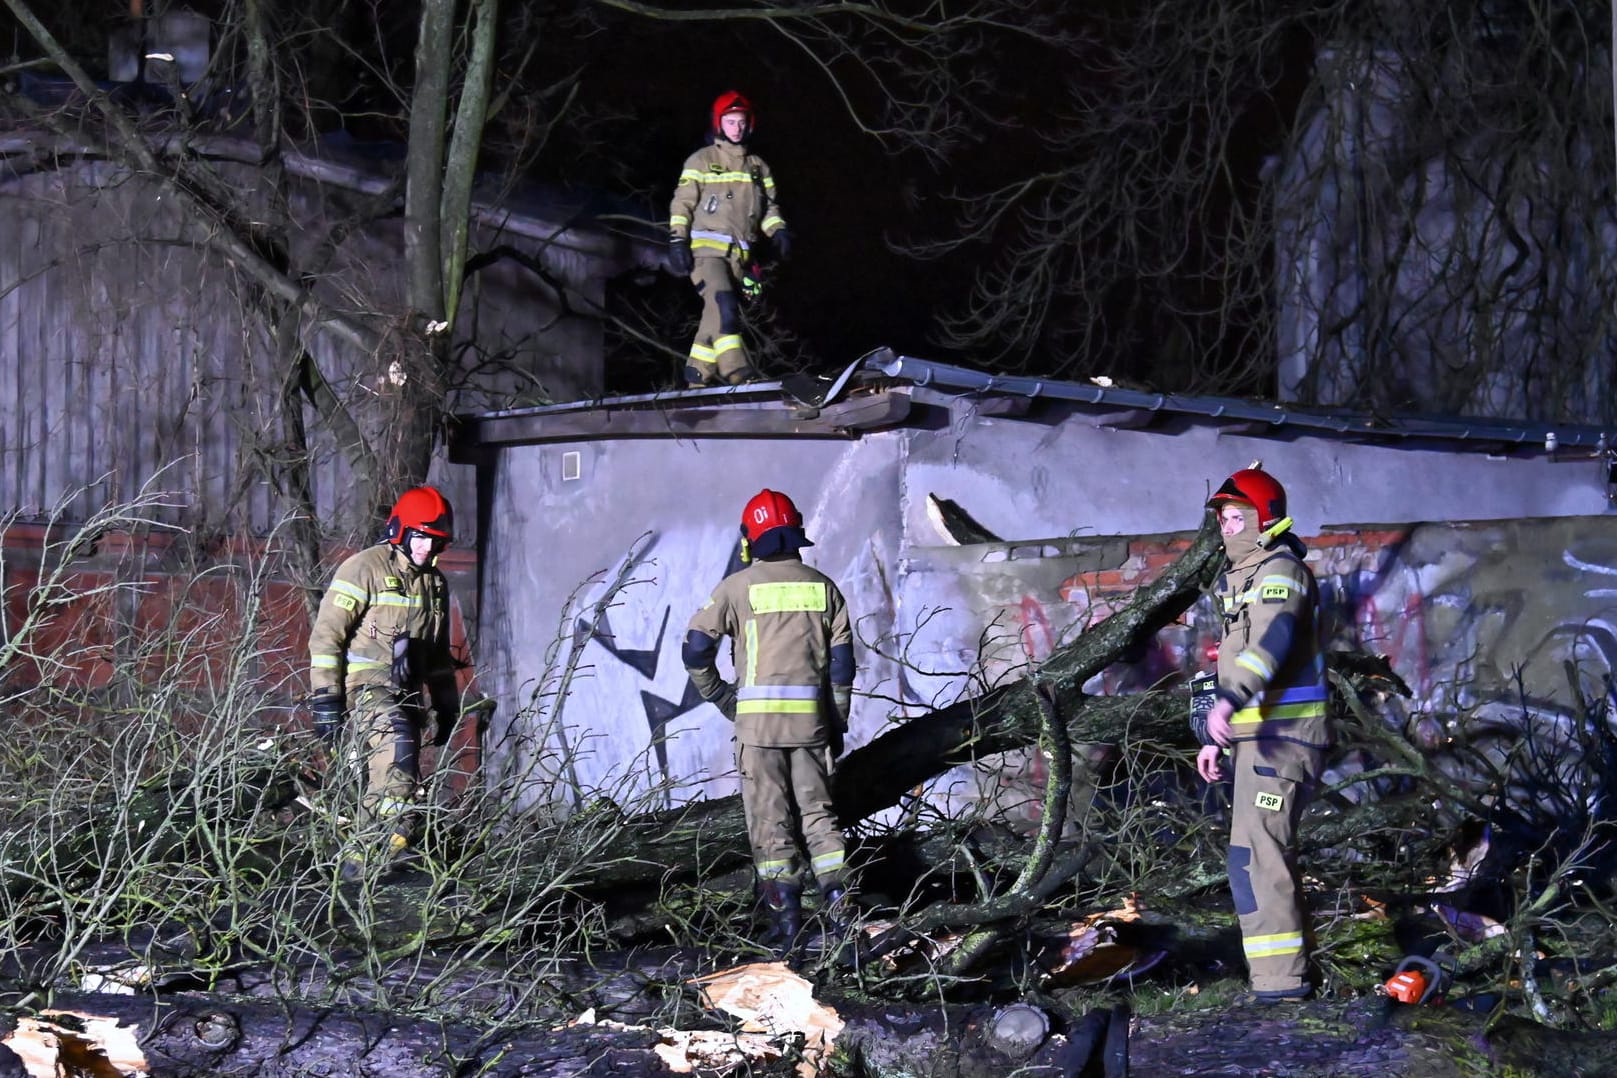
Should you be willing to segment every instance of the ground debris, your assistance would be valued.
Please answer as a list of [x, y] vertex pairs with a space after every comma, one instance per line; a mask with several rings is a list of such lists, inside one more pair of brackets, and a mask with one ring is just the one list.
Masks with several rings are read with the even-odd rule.
[[1388, 1003], [1374, 998], [1348, 1001], [1322, 1000], [1276, 1006], [1254, 1005], [1136, 1017], [1131, 1040], [1133, 1074], [1215, 1075], [1224, 1078], [1323, 1078], [1383, 1078], [1390, 1074], [1420, 1074], [1425, 1078], [1458, 1078], [1490, 1073], [1563, 1078], [1617, 1073], [1617, 1034], [1570, 1033], [1509, 1018], [1487, 1029], [1487, 1016], [1455, 1008], [1398, 1006], [1387, 1013]]

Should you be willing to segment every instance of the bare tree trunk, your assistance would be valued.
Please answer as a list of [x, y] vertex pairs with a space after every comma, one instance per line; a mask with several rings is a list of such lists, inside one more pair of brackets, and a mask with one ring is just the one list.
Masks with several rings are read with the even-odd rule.
[[471, 0], [470, 29], [471, 51], [447, 153], [440, 216], [442, 240], [443, 289], [446, 332], [452, 332], [458, 313], [469, 245], [471, 196], [483, 131], [488, 115], [499, 13], [499, 0]]
[[[110, 1042], [124, 1047], [108, 1051], [83, 1021], [70, 1018], [49, 1027], [49, 1036], [34, 1031], [37, 1019], [7, 1015], [4, 1023], [25, 1031], [14, 1035], [39, 1045], [53, 1041], [62, 1045], [42, 1048], [53, 1064], [76, 1057], [94, 1061], [97, 1047], [108, 1052], [107, 1058], [130, 1065], [143, 1059], [142, 1071], [163, 1078], [208, 1078], [227, 1073], [292, 1078], [299, 1075], [370, 1076], [548, 1075], [561, 1077], [599, 1074], [605, 1059], [614, 1073], [673, 1074], [652, 1049], [661, 1041], [655, 1029], [582, 1024], [557, 1029], [544, 1025], [484, 1027], [462, 1022], [296, 1004], [291, 1001], [260, 1002], [205, 995], [138, 996], [64, 992], [52, 995], [49, 1010], [115, 1020], [122, 1034]], [[62, 1074], [120, 1074], [134, 1071], [110, 1068], [104, 1060], [100, 1069], [60, 1068]]]
[[1082, 695], [1083, 684], [1182, 615], [1212, 582], [1223, 559], [1221, 538], [1209, 515], [1192, 546], [1155, 581], [1138, 590], [1127, 606], [1081, 634], [1074, 642], [1054, 653], [1028, 678], [938, 710], [898, 727], [848, 756], [836, 769], [836, 803], [841, 820], [849, 824], [896, 804], [905, 792], [956, 765], [1032, 744], [1037, 737], [1041, 711], [1038, 688], [1046, 685], [1072, 742], [1115, 742], [1123, 740], [1133, 716], [1153, 716], [1157, 710], [1136, 697], [1094, 699]]
[[[1042, 712], [1040, 689], [1046, 690], [1071, 742], [1115, 743], [1140, 734], [1168, 742], [1184, 738], [1185, 696], [1152, 693], [1142, 697], [1093, 698], [1082, 695], [1081, 685], [1180, 616], [1210, 584], [1223, 560], [1222, 542], [1210, 514], [1189, 549], [1154, 582], [1139, 589], [1128, 605], [1088, 630], [1054, 654], [1028, 678], [913, 719], [852, 752], [837, 765], [832, 788], [838, 814], [845, 827], [899, 803], [907, 793], [953, 767], [1037, 742]], [[654, 867], [656, 878], [667, 874], [666, 866], [687, 866], [701, 874], [744, 860], [747, 843], [739, 796], [696, 803], [629, 821], [629, 833], [639, 845], [634, 856], [604, 868], [600, 884], [647, 882], [654, 877], [631, 862], [642, 861]]]

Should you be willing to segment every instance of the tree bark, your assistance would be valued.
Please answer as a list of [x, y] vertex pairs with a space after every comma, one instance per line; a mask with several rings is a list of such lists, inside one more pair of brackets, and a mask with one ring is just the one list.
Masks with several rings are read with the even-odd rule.
[[444, 151], [450, 91], [450, 56], [454, 43], [455, 0], [428, 0], [422, 5], [415, 54], [415, 77], [411, 101], [405, 203], [404, 250], [408, 300], [412, 318], [442, 319], [444, 310], [441, 216], [444, 175]]
[[[1037, 743], [1041, 719], [1040, 688], [1045, 687], [1071, 742], [1114, 743], [1135, 736], [1170, 742], [1184, 739], [1186, 699], [1183, 693], [1101, 698], [1083, 696], [1081, 685], [1182, 615], [1211, 583], [1223, 559], [1221, 538], [1210, 513], [1192, 544], [1158, 579], [1139, 589], [1128, 604], [1052, 655], [1029, 677], [915, 718], [850, 753], [837, 766], [833, 783], [834, 804], [844, 827], [899, 803], [907, 793], [955, 766]], [[628, 837], [637, 844], [633, 861], [617, 861], [596, 884], [642, 883], [668, 875], [670, 865], [711, 872], [746, 856], [746, 831], [739, 796], [695, 803], [628, 821]]]
[[[1130, 1017], [1125, 1011], [1090, 1012], [1110, 1026], [1127, 1026], [1126, 1043], [1115, 1030], [1100, 1038], [1086, 1021], [1043, 1000], [1049, 1033], [1017, 1043], [995, 1036], [997, 1010], [993, 1006], [862, 1004], [824, 995], [844, 1023], [831, 1048], [857, 1073], [875, 1078], [922, 1074], [935, 1078], [990, 1078], [1014, 1072], [1099, 1073], [1098, 1053], [1122, 1047], [1132, 1073], [1229, 1075], [1322, 1074], [1376, 1078], [1407, 1071], [1413, 1059], [1427, 1078], [1506, 1072], [1527, 1077], [1611, 1073], [1617, 1066], [1617, 1034], [1564, 1032], [1509, 1016], [1497, 1021], [1457, 1008], [1393, 1005], [1380, 1000], [1319, 1001], [1276, 1008], [1215, 1008]], [[197, 994], [164, 997], [63, 992], [52, 997], [48, 1009], [82, 1016], [55, 1019], [49, 1061], [77, 1061], [60, 1073], [103, 1075], [123, 1074], [97, 1053], [102, 1044], [122, 1045], [107, 1053], [115, 1063], [140, 1059], [153, 1078], [188, 1078], [223, 1074], [364, 1076], [580, 1076], [613, 1073], [676, 1074], [656, 1048], [673, 1040], [658, 1027], [608, 1024], [476, 1023]], [[41, 1047], [35, 1014], [7, 1014], [0, 1022], [12, 1052]], [[799, 1073], [789, 1055], [750, 1068], [757, 1075]], [[0, 1076], [24, 1073], [9, 1052], [0, 1051]], [[116, 1037], [86, 1017], [116, 1020]], [[793, 1038], [784, 1030], [778, 1041], [785, 1049]]]
[[[675, 1074], [653, 1049], [662, 1040], [655, 1029], [583, 1024], [554, 1029], [541, 1025], [500, 1025], [492, 1028], [454, 1021], [302, 1005], [286, 1000], [270, 1002], [203, 995], [141, 996], [98, 993], [56, 993], [48, 1009], [113, 1020], [125, 1034], [116, 1040], [144, 1059], [144, 1070], [155, 1078], [211, 1078], [223, 1074], [250, 1074], [271, 1078], [316, 1074], [334, 1076], [517, 1076], [580, 1076], [612, 1073]], [[68, 1066], [60, 1074], [113, 1075], [131, 1072], [112, 1068], [105, 1057], [96, 1060], [97, 1041], [92, 1035], [74, 1036], [73, 1027], [85, 1023], [58, 1019], [50, 1038], [63, 1043], [51, 1060], [88, 1059], [92, 1066]], [[26, 1021], [7, 1014], [5, 1022], [15, 1028]]]
[[445, 319], [453, 330], [460, 303], [470, 234], [470, 207], [478, 157], [489, 109], [499, 12], [499, 0], [471, 0], [471, 9], [467, 17], [468, 35], [472, 44], [447, 152], [440, 214], [442, 237], [443, 282]]

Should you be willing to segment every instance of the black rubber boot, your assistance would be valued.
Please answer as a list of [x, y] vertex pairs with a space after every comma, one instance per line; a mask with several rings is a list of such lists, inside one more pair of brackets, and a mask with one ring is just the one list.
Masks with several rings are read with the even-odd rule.
[[787, 881], [769, 881], [762, 884], [762, 896], [771, 922], [764, 942], [779, 953], [788, 954], [797, 947], [802, 931], [801, 889], [797, 884]]
[[724, 380], [718, 376], [716, 372], [710, 375], [705, 373], [699, 368], [689, 363], [684, 369], [683, 375], [686, 389], [696, 389], [719, 386], [725, 384]]
[[829, 928], [839, 932], [843, 931], [849, 926], [851, 903], [847, 886], [839, 883], [823, 886], [821, 893], [821, 913]]

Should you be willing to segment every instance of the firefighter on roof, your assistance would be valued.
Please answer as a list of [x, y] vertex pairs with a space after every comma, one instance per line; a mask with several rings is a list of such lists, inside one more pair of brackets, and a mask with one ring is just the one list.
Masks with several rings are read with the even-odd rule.
[[[845, 842], [831, 806], [830, 773], [847, 728], [855, 670], [850, 621], [842, 594], [831, 579], [800, 561], [799, 549], [812, 545], [804, 533], [802, 516], [787, 495], [766, 488], [747, 503], [741, 521], [750, 565], [724, 579], [689, 623], [682, 660], [700, 694], [735, 722], [736, 751], [749, 839], [760, 889], [771, 920], [770, 942], [790, 951], [802, 928], [801, 894], [808, 874], [816, 878], [824, 906], [834, 922], [840, 919], [846, 901]], [[737, 683], [725, 683], [715, 665], [721, 638], [730, 636]], [[798, 854], [800, 840], [810, 856], [806, 874]]]
[[449, 597], [447, 581], [434, 562], [453, 539], [453, 509], [438, 490], [426, 485], [405, 491], [392, 508], [381, 542], [353, 554], [339, 566], [324, 597], [310, 634], [310, 706], [318, 733], [333, 747], [341, 744], [357, 752], [367, 770], [354, 839], [340, 866], [341, 877], [348, 882], [361, 877], [369, 855], [384, 863], [407, 848], [413, 832], [412, 810], [420, 780], [419, 759], [429, 700], [435, 721], [433, 745], [446, 746], [460, 713], [460, 696], [449, 646]]
[[787, 258], [791, 240], [778, 204], [774, 179], [767, 163], [749, 151], [746, 143], [755, 126], [753, 107], [743, 95], [732, 91], [718, 96], [711, 108], [710, 142], [685, 161], [670, 205], [670, 269], [691, 278], [703, 302], [702, 312], [683, 376], [688, 386], [739, 384], [757, 379], [741, 337], [740, 290], [756, 291], [755, 267], [760, 240], [767, 236], [776, 259]]
[[1304, 562], [1305, 546], [1291, 533], [1284, 488], [1257, 464], [1231, 475], [1206, 503], [1218, 516], [1228, 563], [1213, 592], [1225, 626], [1217, 660], [1217, 699], [1207, 716], [1204, 744], [1197, 759], [1199, 773], [1210, 783], [1224, 777], [1220, 756], [1227, 746], [1234, 780], [1228, 872], [1254, 996], [1260, 1003], [1306, 998], [1311, 992], [1307, 971], [1309, 929], [1296, 867], [1294, 841], [1300, 814], [1322, 770], [1328, 737], [1326, 680], [1317, 627], [1318, 591], [1312, 572]]

